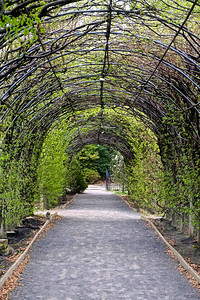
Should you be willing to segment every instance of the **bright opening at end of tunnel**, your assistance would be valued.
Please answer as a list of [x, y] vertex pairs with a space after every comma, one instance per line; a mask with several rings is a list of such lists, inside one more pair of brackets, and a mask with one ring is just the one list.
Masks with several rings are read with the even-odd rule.
[[146, 210], [150, 213], [162, 214], [180, 228], [200, 241], [199, 216], [200, 125], [199, 112], [200, 68], [199, 1], [161, 1], [147, 0], [135, 1], [123, 0], [97, 1], [91, 0], [37, 1], [6, 1], [0, 1], [0, 121], [0, 218], [2, 235], [6, 235], [7, 229], [20, 224], [25, 217], [32, 215], [36, 207], [53, 208], [74, 193], [85, 191], [88, 184], [106, 180], [108, 190], [114, 188], [117, 193], [121, 192], [132, 201], [138, 210]]

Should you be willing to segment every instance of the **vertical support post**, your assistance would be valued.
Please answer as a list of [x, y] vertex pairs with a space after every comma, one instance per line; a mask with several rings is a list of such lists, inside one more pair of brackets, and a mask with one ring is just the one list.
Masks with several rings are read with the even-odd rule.
[[[6, 226], [4, 217], [1, 216], [0, 219], [0, 238], [7, 238], [7, 226]], [[2, 212], [3, 214], [3, 211]]]
[[175, 213], [172, 213], [172, 226], [175, 227], [177, 226], [176, 221], [176, 217]]
[[191, 212], [192, 210], [192, 202], [190, 199], [190, 213], [188, 217], [188, 232], [189, 236], [194, 236], [194, 227], [192, 223], [193, 217]]
[[200, 240], [200, 214], [199, 212], [198, 218], [198, 222], [197, 235], [197, 241], [199, 244]]
[[0, 231], [0, 238], [2, 239], [3, 238], [7, 238], [7, 233], [6, 226], [4, 222], [1, 222]]
[[109, 190], [109, 173], [107, 168], [106, 171], [106, 190]]
[[179, 228], [181, 232], [184, 232], [185, 225], [184, 227], [185, 223], [184, 225], [185, 217], [183, 212], [180, 216], [180, 222], [179, 220], [180, 224], [179, 222]]
[[[198, 228], [197, 231], [197, 241], [199, 244], [200, 240], [200, 228]], [[200, 224], [199, 225], [200, 227]]]
[[123, 175], [122, 182], [122, 192], [123, 194], [125, 190], [124, 185], [124, 163], [123, 161], [122, 168], [122, 177]]

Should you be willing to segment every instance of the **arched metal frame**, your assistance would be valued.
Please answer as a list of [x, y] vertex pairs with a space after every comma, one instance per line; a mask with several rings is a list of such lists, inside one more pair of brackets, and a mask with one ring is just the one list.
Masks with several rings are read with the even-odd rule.
[[[163, 117], [167, 118], [171, 109], [180, 112], [191, 124], [195, 139], [200, 142], [199, 108], [200, 72], [200, 55], [199, 16], [200, 8], [199, 1], [184, 1], [184, 6], [177, 0], [163, 1], [158, 1], [156, 6], [153, 1], [132, 1], [124, 0], [94, 1], [60, 0], [43, 2], [35, 0], [31, 1], [9, 1], [2, 15], [10, 18], [10, 24], [0, 30], [1, 65], [0, 70], [0, 94], [1, 98], [0, 117], [2, 124], [6, 124], [4, 129], [9, 135], [9, 142], [23, 137], [29, 134], [30, 138], [45, 134], [59, 118], [68, 118], [76, 130], [71, 142], [71, 149], [79, 149], [89, 143], [102, 143], [113, 145], [126, 156], [131, 156], [129, 142], [126, 136], [126, 126], [119, 122], [119, 127], [113, 119], [113, 124], [107, 120], [104, 113], [105, 109], [118, 109], [119, 116], [127, 111], [142, 121], [158, 135], [162, 132], [163, 124]], [[100, 113], [96, 120], [89, 118], [84, 126], [90, 127], [88, 134], [84, 133], [81, 129], [86, 120], [82, 120], [80, 112], [99, 109]], [[31, 13], [39, 19], [29, 24], [25, 17], [31, 18]], [[21, 19], [21, 25], [17, 29], [12, 25], [12, 21]], [[101, 130], [103, 126], [110, 127], [102, 137]], [[30, 30], [28, 34], [24, 35], [25, 29]]]

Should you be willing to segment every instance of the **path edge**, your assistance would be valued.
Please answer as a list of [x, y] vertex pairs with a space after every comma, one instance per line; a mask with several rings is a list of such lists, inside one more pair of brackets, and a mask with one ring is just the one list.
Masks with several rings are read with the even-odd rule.
[[26, 249], [13, 264], [6, 272], [1, 278], [0, 281], [0, 291], [6, 281], [11, 277], [13, 273], [19, 266], [25, 258], [33, 244], [41, 233], [42, 233], [47, 226], [53, 219], [57, 214], [58, 213], [54, 213], [49, 220], [47, 220], [41, 228], [35, 235]]
[[[172, 246], [169, 243], [161, 233], [156, 227], [147, 217], [142, 214], [141, 215], [141, 219], [149, 223], [152, 228], [166, 245], [172, 252], [177, 260], [178, 260], [180, 264], [199, 284], [200, 282], [200, 277], [196, 271], [189, 265], [178, 251]], [[119, 196], [132, 210], [137, 211], [135, 208], [131, 207], [130, 203], [126, 200], [120, 195], [116, 195]]]
[[65, 209], [68, 208], [69, 204], [70, 206], [71, 204], [75, 199], [77, 197], [78, 193], [74, 194], [71, 200], [62, 205], [61, 204], [61, 209]]
[[145, 221], [150, 224], [150, 225], [157, 234], [167, 246], [173, 253], [175, 257], [179, 262], [182, 267], [198, 282], [200, 283], [200, 277], [196, 271], [189, 265], [178, 251], [171, 245], [169, 243], [160, 232], [152, 222], [145, 216], [141, 214], [141, 218]]
[[[36, 234], [33, 238], [29, 245], [28, 245], [26, 249], [19, 257], [14, 263], [6, 272], [1, 278], [0, 281], [0, 290], [8, 279], [12, 276], [13, 273], [19, 266], [25, 258], [33, 244], [41, 233], [42, 233], [47, 226], [54, 218], [54, 217], [59, 214], [56, 212], [52, 214], [51, 215], [50, 219], [45, 222], [45, 223], [41, 228]], [[76, 193], [72, 198], [70, 201], [63, 205], [63, 208], [67, 208], [74, 200], [78, 193]]]

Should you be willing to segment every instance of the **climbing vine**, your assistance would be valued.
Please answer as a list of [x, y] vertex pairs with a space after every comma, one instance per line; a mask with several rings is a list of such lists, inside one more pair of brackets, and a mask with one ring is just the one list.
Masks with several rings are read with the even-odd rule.
[[113, 149], [123, 157], [127, 185], [132, 200], [140, 207], [156, 210], [157, 206], [169, 214], [186, 214], [191, 216], [196, 227], [199, 222], [199, 151], [200, 147], [199, 96], [200, 83], [199, 46], [199, 1], [125, 1], [64, 0], [60, 1], [6, 1], [0, 1], [0, 49], [1, 53], [0, 76], [0, 139], [1, 211], [0, 216], [3, 223], [16, 223], [25, 215], [33, 213], [35, 203], [43, 199], [47, 206], [56, 204], [57, 198], [67, 189], [76, 191], [84, 189], [86, 178], [102, 175], [96, 165], [92, 170], [83, 166], [80, 151], [89, 145], [97, 145]]

